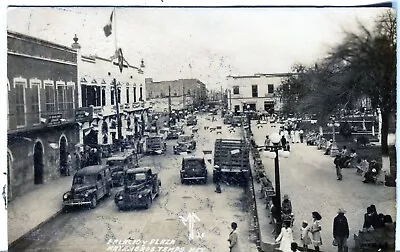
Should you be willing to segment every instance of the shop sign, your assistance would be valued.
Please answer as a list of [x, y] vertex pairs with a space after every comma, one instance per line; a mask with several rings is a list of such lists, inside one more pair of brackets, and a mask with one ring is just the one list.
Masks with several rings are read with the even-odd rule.
[[75, 121], [78, 122], [85, 122], [89, 121], [93, 119], [93, 109], [91, 108], [77, 108], [75, 111]]
[[52, 114], [49, 114], [48, 117], [48, 124], [46, 125], [50, 126], [54, 126], [59, 125], [62, 123], [62, 113], [56, 113]]

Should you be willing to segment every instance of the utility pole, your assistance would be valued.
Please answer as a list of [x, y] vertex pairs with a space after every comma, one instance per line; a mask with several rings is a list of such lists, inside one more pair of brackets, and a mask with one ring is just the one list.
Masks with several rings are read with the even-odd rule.
[[121, 119], [119, 109], [118, 92], [116, 79], [114, 77], [113, 79], [113, 83], [115, 92], [114, 92], [116, 108], [117, 116], [117, 132], [118, 140], [121, 140], [122, 138], [122, 130]]
[[171, 116], [172, 112], [171, 107], [171, 85], [169, 85], [168, 92], [168, 103], [169, 113], [168, 124], [169, 128], [171, 125], [171, 121], [172, 117]]
[[183, 91], [182, 95], [183, 97], [182, 96], [183, 102], [183, 108], [185, 108], [185, 91], [184, 82], [182, 85], [182, 91]]

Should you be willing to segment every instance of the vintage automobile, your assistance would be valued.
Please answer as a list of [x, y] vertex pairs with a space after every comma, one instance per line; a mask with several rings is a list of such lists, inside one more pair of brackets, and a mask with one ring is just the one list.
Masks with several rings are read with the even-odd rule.
[[180, 135], [177, 141], [177, 145], [173, 146], [174, 155], [175, 154], [179, 154], [183, 152], [190, 152], [196, 149], [196, 142], [193, 137], [192, 135]]
[[170, 133], [170, 128], [164, 127], [165, 128], [161, 128], [159, 131], [159, 135], [163, 136], [165, 141], [167, 138], [168, 140], [169, 131]]
[[193, 126], [197, 125], [197, 120], [196, 116], [192, 115], [190, 115], [187, 117], [186, 124], [188, 126]]
[[206, 184], [207, 183], [208, 173], [205, 160], [204, 157], [189, 156], [182, 158], [182, 164], [180, 172], [180, 177], [182, 185], [183, 184], [187, 181], [200, 181], [204, 184]]
[[137, 156], [134, 152], [130, 151], [131, 152], [120, 153], [122, 154], [116, 155], [111, 157], [106, 160], [106, 165], [110, 166], [112, 181], [112, 186], [115, 187], [122, 186], [123, 184], [123, 175], [125, 170], [129, 168], [135, 168], [139, 167], [138, 162]]
[[161, 182], [159, 178], [158, 179], [158, 174], [153, 172], [155, 168], [147, 167], [143, 167], [135, 169], [129, 169], [124, 172], [124, 189], [116, 193], [114, 201], [118, 208], [118, 209], [123, 210], [131, 208], [141, 207], [145, 207], [147, 209], [150, 207], [154, 199], [158, 196], [160, 192]]
[[182, 128], [181, 128], [177, 126], [171, 126], [167, 136], [167, 140], [172, 139], [178, 139], [180, 134], [182, 134]]
[[106, 196], [110, 196], [111, 194], [112, 181], [110, 168], [105, 165], [95, 165], [86, 167], [76, 172], [73, 179], [71, 190], [64, 193], [63, 198], [63, 206], [64, 210], [69, 210], [67, 209], [72, 206], [85, 205], [89, 205], [91, 209], [97, 206], [99, 200]]
[[151, 135], [145, 138], [145, 150], [144, 150], [146, 155], [157, 154], [161, 154], [166, 152], [166, 145], [164, 137], [160, 135]]

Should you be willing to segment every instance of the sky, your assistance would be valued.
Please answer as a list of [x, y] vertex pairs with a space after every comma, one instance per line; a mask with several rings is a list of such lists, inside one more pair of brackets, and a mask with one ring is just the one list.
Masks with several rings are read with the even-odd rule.
[[7, 17], [7, 29], [68, 46], [72, 45], [74, 34], [77, 34], [84, 55], [92, 54], [107, 58], [113, 55], [116, 46], [121, 47], [128, 62], [132, 65], [138, 66], [142, 58], [146, 66], [144, 76], [158, 81], [185, 78], [197, 78], [207, 85], [208, 89], [219, 89], [226, 86], [226, 75], [251, 75], [255, 73], [276, 73], [289, 72], [293, 64], [301, 63], [310, 65], [327, 54], [332, 47], [341, 41], [345, 29], [356, 29], [357, 19], [368, 27], [372, 26], [374, 18], [385, 9], [371, 8], [312, 8], [308, 9], [250, 8], [168, 8], [117, 8], [114, 18], [114, 27], [112, 36], [105, 37], [103, 28], [109, 20], [113, 7], [57, 7], [53, 8], [39, 7], [8, 8]]

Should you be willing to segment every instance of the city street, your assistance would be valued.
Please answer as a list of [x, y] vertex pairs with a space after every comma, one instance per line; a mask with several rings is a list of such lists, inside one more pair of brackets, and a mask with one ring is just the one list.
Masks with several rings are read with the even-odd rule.
[[[336, 215], [339, 208], [343, 208], [347, 211], [346, 216], [347, 216], [350, 228], [349, 247], [353, 249], [354, 245], [353, 234], [358, 234], [358, 230], [362, 229], [366, 207], [375, 203], [378, 213], [390, 214], [395, 219], [396, 214], [395, 205], [395, 188], [372, 184], [366, 184], [362, 183], [362, 177], [356, 174], [355, 169], [343, 169], [343, 181], [337, 181], [333, 159], [329, 156], [323, 155], [323, 150], [317, 150], [317, 146], [308, 146], [304, 143], [295, 143], [291, 145], [290, 156], [287, 158], [279, 157], [280, 171], [281, 195], [288, 194], [292, 202], [295, 219], [293, 231], [295, 240], [299, 242], [301, 222], [305, 219], [309, 224], [312, 221], [311, 212], [318, 211], [322, 216], [322, 239], [324, 244], [321, 249], [324, 251], [336, 251], [332, 244], [332, 227], [333, 219]], [[262, 128], [257, 128], [253, 120], [252, 128], [255, 140], [258, 145], [263, 145], [265, 136], [277, 132], [279, 128], [271, 128], [269, 124], [264, 124]], [[274, 184], [274, 160], [261, 155], [267, 175]]]
[[[162, 183], [161, 192], [148, 210], [142, 209], [119, 211], [114, 202], [114, 192], [112, 196], [100, 202], [95, 210], [80, 209], [67, 213], [63, 213], [18, 243], [9, 251], [113, 251], [114, 240], [127, 240], [139, 242], [129, 247], [141, 246], [156, 247], [156, 251], [188, 251], [192, 248], [201, 248], [193, 251], [227, 251], [229, 244], [227, 240], [230, 230], [230, 224], [233, 220], [238, 223], [239, 237], [243, 251], [252, 251], [257, 247], [249, 241], [249, 219], [243, 188], [232, 186], [222, 185], [222, 194], [214, 193], [215, 188], [212, 182], [212, 164], [209, 165], [209, 175], [207, 185], [184, 185], [180, 183], [179, 172], [182, 156], [173, 155], [172, 146], [177, 140], [169, 140], [168, 145], [167, 155], [149, 156], [143, 158], [139, 166], [154, 166]], [[195, 137], [198, 141], [196, 154], [203, 155], [203, 150], [213, 150], [214, 141], [217, 135], [215, 131], [211, 133], [204, 130], [204, 126], [222, 125], [221, 118], [217, 123], [206, 120], [206, 116], [199, 116], [198, 133]], [[186, 218], [193, 213], [200, 219], [194, 225], [194, 239], [189, 242], [189, 229], [181, 220], [179, 216]], [[235, 137], [227, 131], [227, 127], [223, 126], [221, 137]], [[177, 248], [177, 250], [167, 250], [167, 248]], [[165, 248], [165, 250], [158, 250], [160, 246]], [[179, 250], [178, 248], [185, 248], [185, 250]], [[189, 132], [187, 126], [185, 131]], [[143, 243], [147, 241], [147, 245]]]

